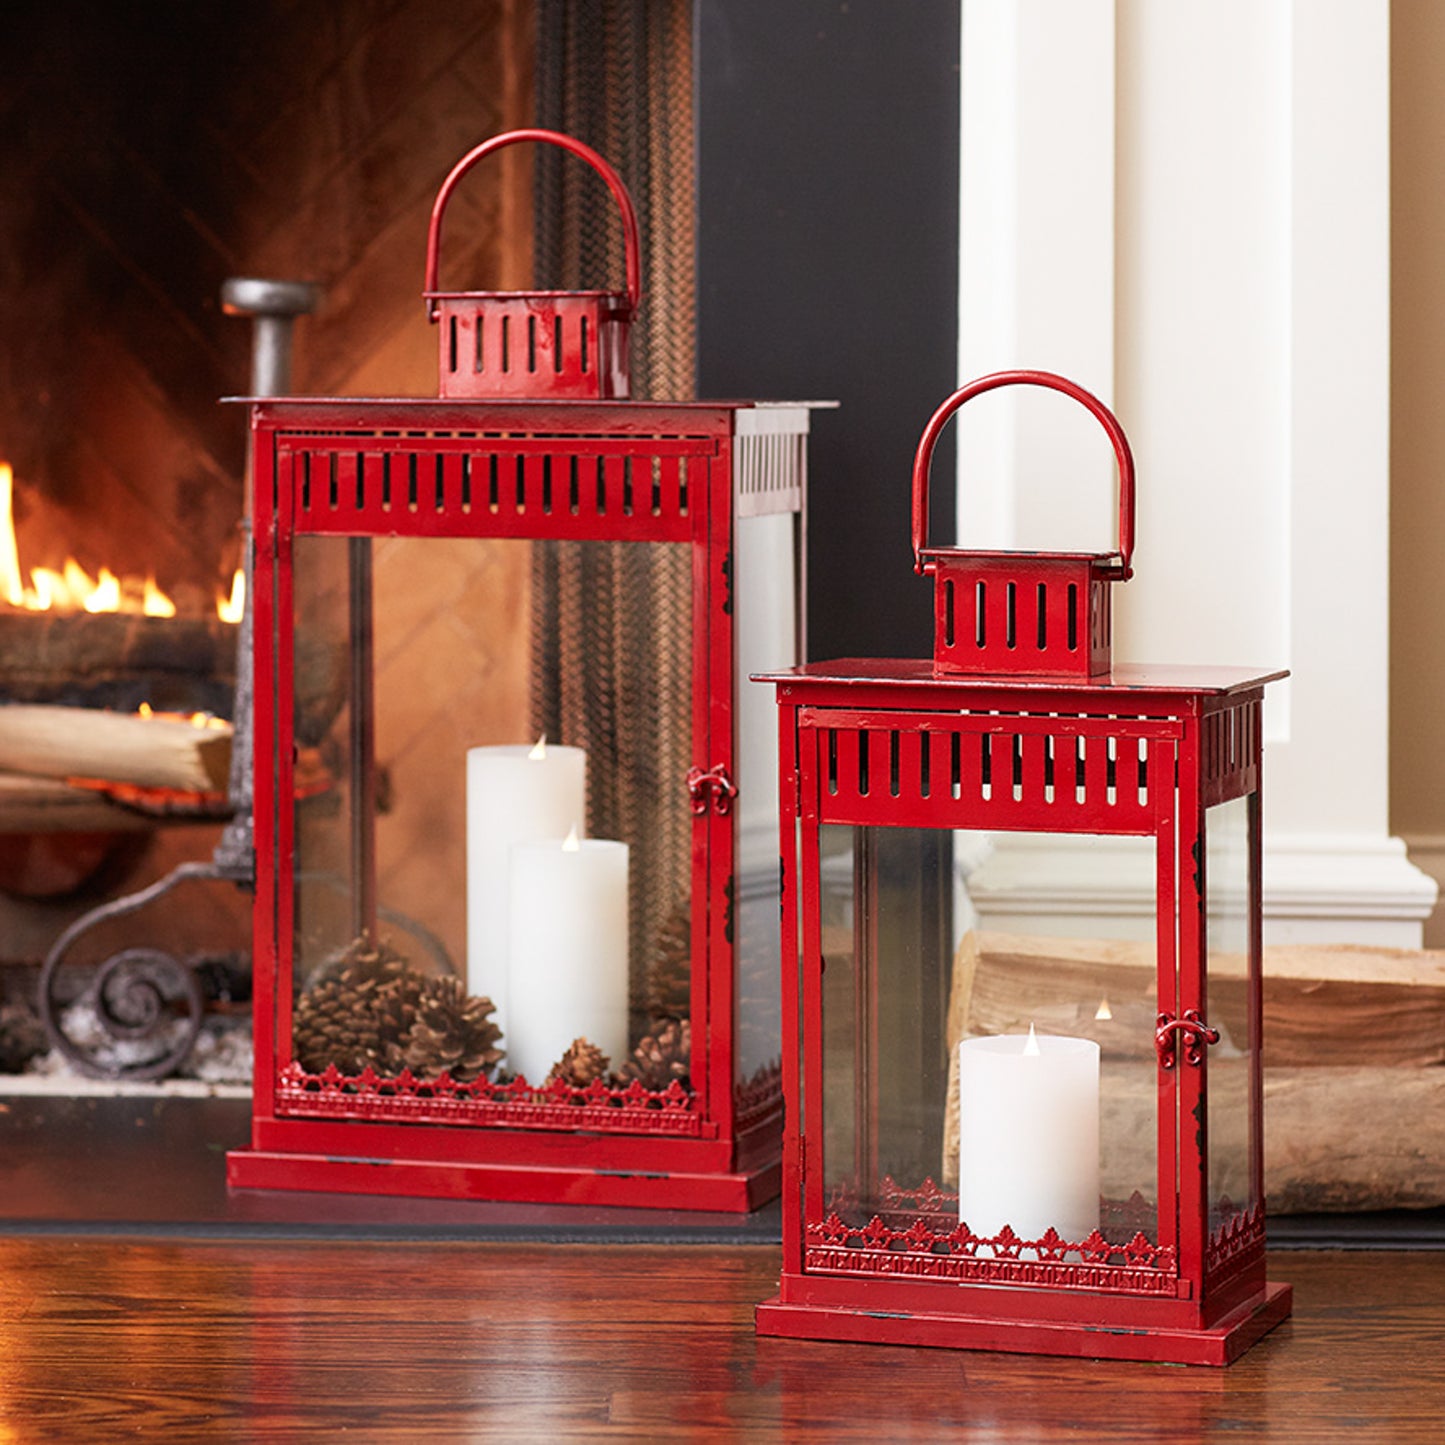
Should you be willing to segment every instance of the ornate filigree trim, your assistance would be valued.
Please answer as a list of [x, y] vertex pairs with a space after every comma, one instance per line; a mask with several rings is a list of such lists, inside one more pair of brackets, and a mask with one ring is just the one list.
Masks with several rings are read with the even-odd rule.
[[823, 1220], [809, 1222], [806, 1229], [806, 1268], [825, 1272], [875, 1276], [883, 1274], [975, 1282], [1157, 1295], [1173, 1294], [1177, 1277], [1176, 1249], [1155, 1244], [1138, 1228], [1126, 1239], [1110, 1241], [1097, 1229], [1082, 1241], [1068, 1241], [1051, 1228], [1040, 1239], [1023, 1239], [1007, 1226], [995, 1236], [977, 1237], [957, 1216], [957, 1198], [928, 1179], [918, 1189], [907, 1189], [885, 1176], [877, 1195], [894, 1223], [875, 1213], [864, 1226], [848, 1224], [834, 1207]]
[[1172, 1271], [1122, 1268], [1118, 1266], [1014, 1259], [984, 1260], [945, 1254], [878, 1252], [810, 1246], [805, 1253], [805, 1268], [810, 1271], [859, 1276], [890, 1276], [948, 1280], [970, 1283], [1071, 1289], [1137, 1295], [1173, 1296], [1176, 1278]]
[[373, 1122], [540, 1129], [700, 1137], [705, 1122], [695, 1108], [695, 1095], [675, 1080], [664, 1091], [649, 1090], [635, 1080], [625, 1087], [611, 1087], [599, 1080], [579, 1089], [560, 1080], [536, 1087], [521, 1078], [498, 1084], [482, 1079], [460, 1084], [445, 1073], [434, 1079], [418, 1079], [407, 1070], [394, 1077], [380, 1076], [369, 1068], [358, 1075], [344, 1075], [331, 1065], [321, 1074], [309, 1074], [293, 1061], [279, 1072], [276, 1105], [278, 1114]]
[[734, 1091], [735, 1128], [740, 1132], [759, 1124], [780, 1113], [782, 1108], [782, 1076], [781, 1061], [775, 1061], [762, 1067], [747, 1079], [738, 1084]]
[[[1211, 1232], [1206, 1249], [1205, 1268], [1209, 1276], [1237, 1266], [1243, 1261], [1263, 1254], [1265, 1247], [1265, 1214], [1263, 1202], [1259, 1200], [1249, 1210], [1232, 1212], [1222, 1225]], [[1227, 1212], [1234, 1208], [1227, 1199], [1220, 1202], [1223, 1210]]]

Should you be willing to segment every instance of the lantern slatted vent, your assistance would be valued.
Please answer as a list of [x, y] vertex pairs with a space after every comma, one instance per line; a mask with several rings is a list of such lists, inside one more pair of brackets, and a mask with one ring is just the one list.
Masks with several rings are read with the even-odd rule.
[[957, 817], [966, 813], [972, 826], [1018, 827], [1067, 827], [1086, 816], [1106, 819], [1106, 831], [1147, 832], [1153, 825], [1153, 790], [1174, 787], [1174, 740], [1180, 730], [1173, 720], [982, 714], [950, 719], [931, 715], [898, 715], [895, 727], [870, 726], [870, 715], [830, 712], [825, 716], [803, 709], [799, 727], [817, 730], [823, 813], [828, 821], [863, 825], [895, 821], [899, 804], [933, 826], [958, 826]]
[[[430, 320], [439, 326], [439, 395], [445, 398], [626, 399], [630, 393], [629, 331], [640, 301], [640, 241], [635, 209], [620, 176], [599, 154], [574, 138], [547, 130], [524, 129], [495, 136], [467, 153], [446, 178], [434, 202], [428, 239], [425, 295]], [[441, 224], [455, 185], [478, 161], [519, 140], [551, 143], [583, 159], [603, 179], [617, 204], [622, 222], [627, 278], [625, 291], [448, 292], [438, 289]]]
[[737, 479], [735, 508], [739, 518], [795, 512], [802, 508], [806, 487], [806, 440], [781, 429], [780, 410], [761, 405], [739, 415], [736, 454]]
[[405, 514], [408, 532], [416, 534], [612, 538], [654, 541], [687, 541], [691, 535], [690, 505], [699, 488], [706, 485], [708, 461], [716, 452], [716, 443], [703, 439], [619, 439], [586, 436], [509, 438], [458, 434], [398, 437], [392, 450], [356, 449], [340, 438], [289, 438], [278, 444], [282, 489], [293, 496], [299, 530], [333, 535], [385, 526], [388, 520]]
[[1207, 714], [1202, 721], [1201, 740], [1204, 802], [1208, 806], [1247, 794], [1259, 788], [1258, 765], [1261, 742], [1261, 708], [1257, 702], [1245, 702]]
[[470, 293], [471, 310], [460, 310], [455, 297], [442, 300], [444, 318], [441, 394], [534, 395], [542, 391], [581, 397], [618, 396], [612, 380], [625, 365], [625, 355], [619, 354], [618, 345], [629, 319], [625, 311], [609, 312], [604, 293], [560, 293], [550, 298], [548, 307], [539, 315], [535, 296], [520, 298], [504, 294]]
[[[1068, 380], [1046, 372], [1014, 371], [987, 376], [959, 390], [935, 412], [919, 444], [913, 471], [913, 539], [917, 571], [935, 576], [935, 670], [940, 674], [1016, 674], [1089, 678], [1106, 674], [1111, 666], [1111, 583], [1129, 578], [1134, 524], [1134, 478], [1132, 456], [1118, 420], [1098, 400]], [[1119, 471], [1119, 551], [1110, 554], [992, 553], [926, 546], [929, 482], [933, 450], [943, 426], [964, 402], [987, 391], [1011, 384], [1037, 385], [1063, 392], [1081, 403], [1100, 421], [1113, 444]]]
[[968, 663], [947, 670], [995, 672], [1024, 671], [1070, 671], [1092, 669], [1096, 658], [1108, 655], [1111, 630], [1110, 591], [1106, 584], [1092, 579], [1089, 566], [1051, 559], [1032, 560], [1033, 581], [1020, 581], [1017, 562], [991, 563], [980, 560], [972, 564], [973, 584], [946, 575], [936, 590], [936, 633], [946, 659]]

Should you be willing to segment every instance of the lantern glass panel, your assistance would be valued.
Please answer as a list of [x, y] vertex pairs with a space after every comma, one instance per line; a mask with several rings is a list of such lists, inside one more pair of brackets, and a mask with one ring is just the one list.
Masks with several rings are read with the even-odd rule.
[[955, 895], [953, 857], [978, 858], [990, 846], [987, 833], [906, 828], [827, 825], [819, 829], [823, 1190], [814, 1207], [860, 1230], [876, 1215], [891, 1229], [904, 1230], [915, 1212], [936, 1232], [963, 1217], [978, 1239], [996, 1237], [1006, 1225], [1024, 1240], [1040, 1239], [1053, 1227], [1065, 1241], [1081, 1242], [1097, 1227], [1110, 1242], [1159, 1241], [1157, 1113], [1159, 1096], [1154, 1036], [1157, 995], [1153, 942], [999, 934], [980, 925], [963, 887]]
[[1251, 1210], [1256, 1203], [1249, 1148], [1258, 1043], [1251, 1025], [1250, 992], [1250, 911], [1251, 907], [1250, 812], [1256, 797], [1249, 795], [1217, 804], [1206, 811], [1207, 945], [1207, 1020], [1220, 1034], [1220, 1042], [1207, 1050], [1208, 1085], [1207, 1106], [1211, 1232], [1238, 1214]]
[[[690, 549], [684, 544], [455, 538], [348, 538], [301, 536], [295, 540], [296, 745], [293, 992], [298, 999], [341, 968], [366, 934], [424, 974], [455, 973], [495, 1002], [507, 1069], [538, 1083], [576, 1035], [598, 1044], [617, 1071], [661, 1010], [687, 1017], [692, 1007], [691, 851], [694, 822], [683, 780], [692, 756]], [[507, 763], [528, 772], [527, 754], [543, 736], [545, 759], [561, 761], [567, 748], [585, 753], [585, 776], [535, 829], [520, 827], [531, 797], [468, 763], [472, 749], [505, 749]], [[602, 865], [576, 891], [565, 856], [537, 856], [532, 845], [561, 847], [573, 821], [582, 837], [581, 863]], [[500, 962], [477, 931], [505, 912]], [[615, 947], [609, 955], [598, 918], [608, 919]], [[338, 1061], [343, 1072], [359, 1072], [358, 1058]], [[627, 846], [603, 854], [596, 840]], [[494, 849], [493, 826], [508, 834]]]
[[793, 666], [801, 660], [801, 624], [797, 602], [798, 520], [794, 512], [737, 517], [735, 535], [736, 586], [734, 596], [736, 666], [734, 692], [737, 744], [735, 781], [738, 787], [733, 907], [736, 933], [735, 1068], [737, 1084], [746, 1085], [777, 1076], [781, 1065], [781, 943], [777, 921], [779, 911], [777, 722], [776, 707], [767, 690], [746, 681], [753, 674]]

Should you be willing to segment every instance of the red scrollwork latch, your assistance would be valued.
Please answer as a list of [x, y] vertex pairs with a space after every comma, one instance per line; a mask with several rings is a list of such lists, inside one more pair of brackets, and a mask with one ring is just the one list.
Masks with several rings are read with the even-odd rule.
[[1206, 1024], [1197, 1009], [1187, 1009], [1180, 1018], [1160, 1012], [1156, 1020], [1156, 1049], [1161, 1070], [1172, 1070], [1177, 1062], [1178, 1036], [1184, 1036], [1183, 1054], [1186, 1064], [1197, 1067], [1203, 1062], [1203, 1046], [1217, 1044], [1221, 1037], [1220, 1031]]
[[737, 787], [730, 777], [724, 765], [719, 764], [705, 771], [696, 767], [689, 770], [686, 779], [691, 801], [692, 812], [697, 815], [705, 814], [708, 810], [710, 800], [715, 813], [726, 814], [730, 812], [732, 801], [738, 794]]

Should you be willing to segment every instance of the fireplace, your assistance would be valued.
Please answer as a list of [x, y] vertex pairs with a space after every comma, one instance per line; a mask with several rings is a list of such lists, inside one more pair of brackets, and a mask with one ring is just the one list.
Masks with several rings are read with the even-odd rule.
[[[221, 286], [234, 273], [317, 279], [325, 301], [296, 331], [292, 380], [296, 393], [435, 392], [435, 359], [420, 300], [420, 245], [434, 188], [456, 155], [485, 134], [531, 119], [531, 10], [510, 0], [456, 9], [414, 0], [386, 6], [307, 7], [273, 1], [244, 7], [146, 6], [137, 13], [93, 0], [19, 1], [0, 20], [0, 141], [8, 158], [0, 182], [0, 456], [7, 466], [14, 544], [0, 523], [0, 703], [232, 715], [237, 647], [233, 582], [242, 554], [245, 416], [217, 402], [250, 386], [251, 325], [222, 314]], [[7, 1007], [23, 1002], [39, 961], [74, 920], [213, 855], [226, 825], [226, 789], [168, 808], [32, 780], [8, 798], [0, 777], [0, 954]], [[250, 900], [235, 885], [175, 890], [151, 912], [106, 923], [87, 944], [90, 961], [128, 947], [158, 948], [201, 967], [210, 1007], [244, 999]], [[506, 286], [529, 274], [531, 249], [528, 157], [508, 158], [500, 186], [466, 199], [459, 213], [457, 268]], [[29, 609], [68, 574], [70, 581], [114, 586], [124, 611]], [[424, 576], [417, 581], [418, 615], [427, 613]]]

